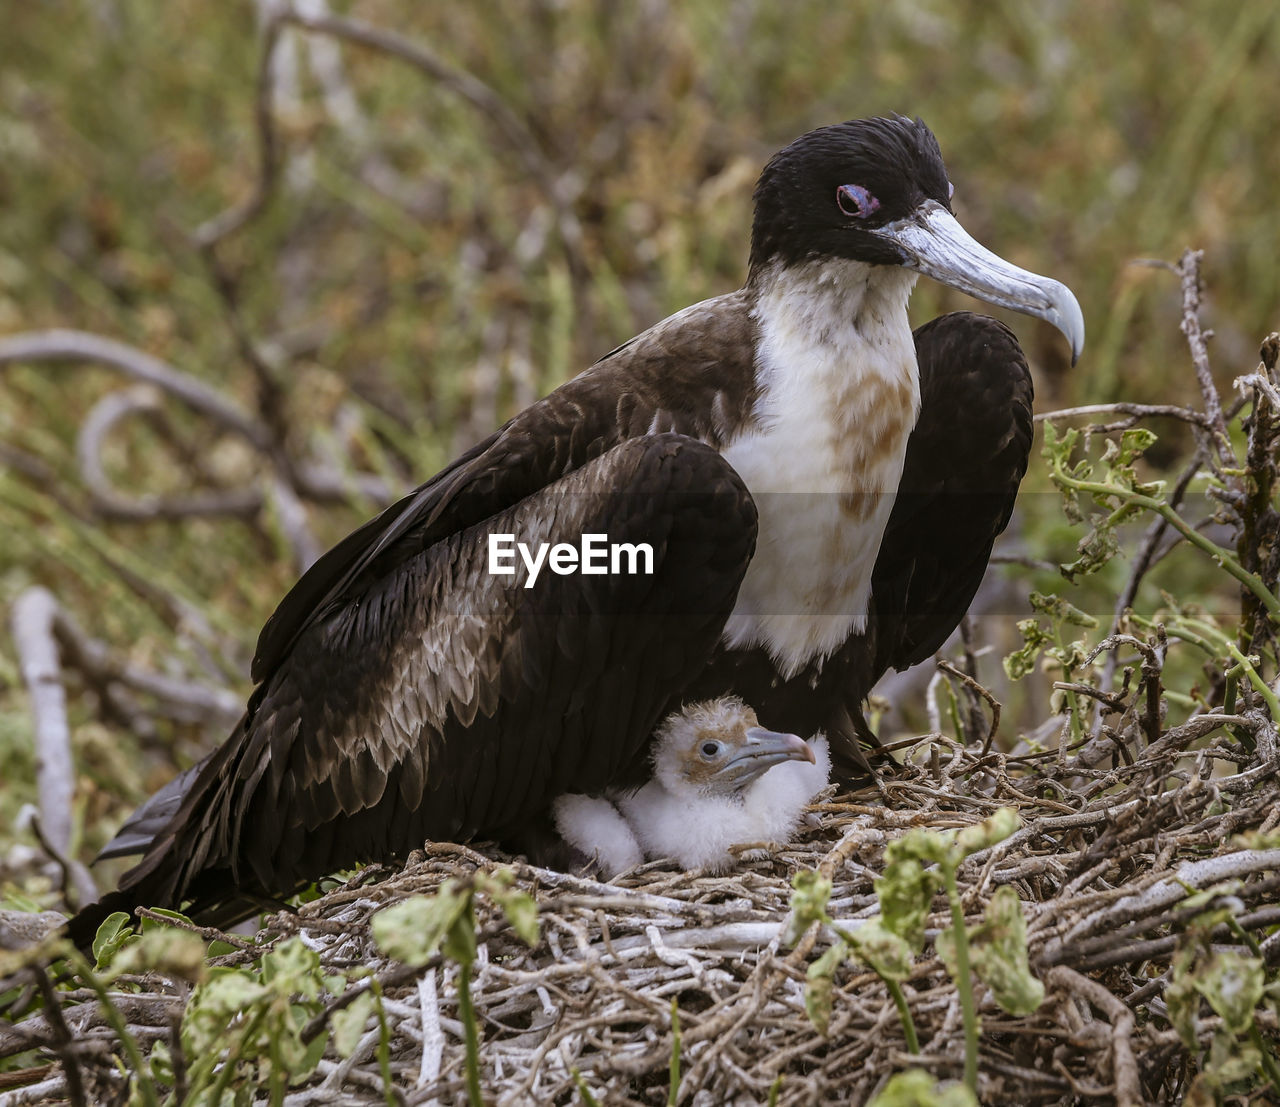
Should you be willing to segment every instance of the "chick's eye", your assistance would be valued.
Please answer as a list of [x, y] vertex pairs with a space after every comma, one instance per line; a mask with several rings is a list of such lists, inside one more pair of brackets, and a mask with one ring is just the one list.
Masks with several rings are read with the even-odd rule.
[[837, 203], [841, 211], [848, 216], [861, 219], [867, 218], [880, 207], [879, 201], [863, 185], [840, 185], [837, 190]]
[[712, 741], [707, 741], [702, 744], [701, 749], [701, 753], [704, 758], [711, 759], [718, 755], [720, 748], [719, 743]]

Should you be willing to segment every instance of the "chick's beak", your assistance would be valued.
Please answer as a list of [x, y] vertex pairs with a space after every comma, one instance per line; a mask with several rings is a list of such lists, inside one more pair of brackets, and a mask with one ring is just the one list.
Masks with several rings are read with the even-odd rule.
[[759, 727], [750, 727], [744, 733], [744, 741], [715, 773], [714, 789], [724, 791], [736, 791], [746, 787], [775, 765], [790, 761], [806, 761], [814, 764], [813, 752], [804, 740], [793, 734], [775, 732]]

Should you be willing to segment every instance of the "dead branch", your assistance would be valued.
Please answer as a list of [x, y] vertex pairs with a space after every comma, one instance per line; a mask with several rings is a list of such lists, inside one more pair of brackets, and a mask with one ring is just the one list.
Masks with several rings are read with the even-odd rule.
[[124, 717], [131, 727], [150, 725], [139, 707], [120, 702], [114, 695], [120, 685], [153, 698], [156, 712], [181, 723], [202, 723], [221, 730], [233, 724], [243, 711], [243, 699], [240, 693], [231, 689], [173, 677], [136, 666], [113, 654], [106, 644], [87, 635], [70, 613], [58, 604], [53, 613], [53, 630], [67, 665], [81, 673], [109, 707]]
[[1207, 341], [1212, 333], [1202, 330], [1199, 318], [1201, 287], [1200, 265], [1203, 259], [1203, 251], [1187, 249], [1175, 269], [1181, 281], [1183, 307], [1181, 329], [1187, 340], [1204, 405], [1204, 410], [1217, 458], [1224, 468], [1234, 468], [1237, 463], [1230, 446], [1230, 440], [1220, 398], [1209, 363]]
[[260, 213], [273, 192], [278, 174], [278, 147], [273, 119], [272, 96], [274, 85], [272, 73], [276, 48], [280, 36], [281, 20], [273, 19], [268, 21], [263, 31], [263, 44], [259, 62], [254, 112], [255, 131], [258, 147], [258, 169], [250, 194], [244, 201], [225, 210], [199, 226], [192, 234], [193, 243], [203, 251], [211, 250], [218, 242], [241, 228]]
[[161, 389], [217, 424], [239, 435], [259, 450], [268, 451], [272, 442], [269, 430], [215, 390], [195, 378], [168, 365], [153, 356], [118, 341], [87, 332], [64, 329], [52, 329], [0, 337], [0, 366], [17, 362], [95, 362], [111, 366], [142, 382]]
[[12, 606], [11, 629], [20, 666], [32, 705], [40, 831], [53, 860], [57, 862], [83, 902], [92, 902], [98, 895], [95, 883], [83, 865], [68, 859], [71, 844], [75, 775], [59, 653], [53, 631], [58, 606], [52, 594], [42, 587], [31, 587], [20, 595]]
[[197, 246], [205, 252], [255, 218], [272, 195], [279, 173], [279, 150], [273, 119], [271, 66], [283, 26], [289, 25], [343, 39], [381, 52], [405, 62], [476, 109], [493, 126], [503, 150], [512, 150], [525, 166], [531, 180], [555, 214], [555, 220], [576, 285], [583, 275], [579, 252], [582, 237], [580, 224], [561, 195], [554, 171], [542, 153], [536, 139], [500, 96], [490, 87], [470, 73], [453, 66], [423, 46], [383, 28], [354, 19], [302, 11], [290, 6], [274, 15], [265, 26], [255, 102], [255, 123], [259, 152], [259, 168], [252, 191], [246, 200], [201, 225], [192, 235]]
[[1082, 996], [1096, 1009], [1105, 1015], [1111, 1024], [1112, 1050], [1112, 1067], [1116, 1107], [1135, 1107], [1145, 1102], [1141, 1087], [1131, 1039], [1134, 1029], [1134, 1014], [1115, 996], [1099, 984], [1064, 966], [1059, 966], [1050, 971], [1049, 982], [1068, 994]]
[[254, 489], [232, 489], [216, 492], [198, 493], [185, 497], [130, 497], [120, 492], [105, 474], [102, 459], [104, 441], [117, 424], [133, 414], [154, 412], [159, 408], [158, 396], [150, 386], [137, 386], [130, 389], [110, 393], [97, 402], [86, 417], [79, 430], [76, 452], [82, 479], [98, 514], [104, 518], [119, 521], [151, 521], [214, 516], [255, 517], [262, 505], [262, 495]]
[[944, 658], [938, 658], [936, 663], [938, 668], [959, 680], [964, 686], [986, 701], [991, 710], [992, 717], [984, 743], [982, 753], [987, 754], [990, 750], [999, 726], [1001, 715], [1001, 705], [992, 693], [970, 675], [957, 668], [954, 664]]
[[54, 616], [58, 603], [45, 588], [33, 587], [21, 594], [13, 604], [11, 627], [21, 669], [31, 702], [37, 758], [37, 778], [39, 801], [46, 835], [55, 846], [64, 852], [69, 848], [71, 839], [71, 819], [74, 778], [65, 696], [57, 647], [53, 633]]
[[1131, 420], [1113, 429], [1124, 429], [1135, 424], [1138, 419], [1150, 417], [1164, 417], [1176, 419], [1207, 429], [1212, 429], [1213, 423], [1209, 415], [1179, 405], [1165, 404], [1147, 404], [1124, 401], [1086, 405], [1035, 414], [1033, 418], [1035, 422], [1043, 422], [1052, 420], [1089, 417], [1117, 413], [1131, 416]]

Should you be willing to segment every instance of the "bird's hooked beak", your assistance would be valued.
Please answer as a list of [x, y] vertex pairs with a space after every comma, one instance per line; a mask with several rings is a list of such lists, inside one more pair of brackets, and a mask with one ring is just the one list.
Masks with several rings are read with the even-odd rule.
[[1085, 330], [1083, 316], [1077, 300], [1064, 284], [1016, 267], [976, 242], [942, 204], [930, 199], [908, 215], [871, 232], [894, 245], [907, 257], [903, 265], [984, 301], [1045, 320], [1057, 328], [1070, 342], [1073, 366], [1084, 346]]
[[746, 728], [744, 744], [720, 768], [714, 775], [722, 788], [742, 789], [772, 767], [787, 761], [805, 761], [811, 764], [815, 762], [813, 751], [805, 741], [794, 734], [775, 732], [759, 727]]

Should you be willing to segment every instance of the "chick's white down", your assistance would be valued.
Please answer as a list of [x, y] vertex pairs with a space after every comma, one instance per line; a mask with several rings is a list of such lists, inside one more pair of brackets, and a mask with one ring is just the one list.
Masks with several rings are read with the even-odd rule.
[[728, 696], [706, 703], [690, 705], [668, 717], [654, 734], [654, 776], [635, 793], [610, 792], [603, 796], [563, 795], [552, 804], [556, 828], [567, 843], [589, 858], [594, 856], [605, 879], [648, 859], [673, 858], [685, 869], [726, 870], [735, 860], [728, 847], [746, 843], [786, 843], [797, 828], [804, 808], [828, 783], [831, 766], [827, 740], [821, 734], [807, 744], [797, 737], [761, 730], [753, 710], [735, 697]]

